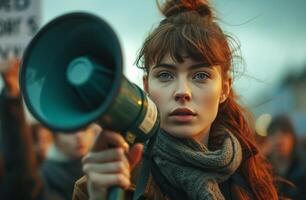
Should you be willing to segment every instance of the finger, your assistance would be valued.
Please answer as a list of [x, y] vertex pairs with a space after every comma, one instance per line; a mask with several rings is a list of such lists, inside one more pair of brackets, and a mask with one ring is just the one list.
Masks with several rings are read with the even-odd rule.
[[87, 174], [91, 172], [93, 172], [103, 174], [119, 174], [119, 173], [123, 174], [128, 178], [130, 178], [130, 168], [128, 164], [128, 163], [122, 161], [118, 161], [116, 162], [101, 164], [92, 164], [94, 163], [85, 164], [83, 168], [83, 171]]
[[127, 152], [129, 150], [129, 146], [127, 142], [125, 140], [121, 134], [111, 131], [105, 130], [105, 136], [108, 142], [108, 145], [117, 147], [121, 147]]
[[129, 147], [129, 146], [124, 139], [121, 134], [111, 131], [107, 130], [103, 130], [98, 136], [97, 139], [96, 139], [91, 151], [99, 151], [105, 149], [109, 146], [121, 147], [124, 148], [125, 151], [128, 151]]
[[134, 145], [131, 149], [127, 156], [128, 156], [128, 158], [130, 165], [131, 170], [138, 164], [142, 157], [144, 147], [143, 144], [138, 143]]
[[128, 163], [124, 150], [120, 147], [118, 148], [106, 149], [106, 150], [98, 152], [91, 152], [86, 155], [82, 160], [82, 161], [84, 164], [89, 163], [101, 163], [119, 161], [123, 161], [127, 163]]
[[130, 185], [130, 179], [125, 176], [122, 174], [101, 174], [93, 172], [92, 172], [88, 174], [88, 177], [94, 188], [95, 189], [104, 188], [108, 188], [112, 186], [119, 186], [125, 189], [127, 189]]

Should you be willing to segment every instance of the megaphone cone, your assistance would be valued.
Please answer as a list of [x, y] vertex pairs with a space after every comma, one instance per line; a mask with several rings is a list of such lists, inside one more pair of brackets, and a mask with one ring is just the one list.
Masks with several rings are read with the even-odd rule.
[[121, 48], [118, 38], [109, 25], [100, 18], [88, 13], [70, 13], [54, 19], [40, 30], [30, 43], [25, 52], [21, 68], [20, 79], [20, 88], [26, 104], [30, 111], [36, 119], [53, 130], [65, 132], [70, 132], [85, 127], [90, 123], [96, 121], [105, 128], [125, 133], [128, 142], [143, 141], [149, 138], [159, 127], [159, 120], [156, 106], [144, 93], [140, 88], [130, 82], [122, 75], [123, 63]]

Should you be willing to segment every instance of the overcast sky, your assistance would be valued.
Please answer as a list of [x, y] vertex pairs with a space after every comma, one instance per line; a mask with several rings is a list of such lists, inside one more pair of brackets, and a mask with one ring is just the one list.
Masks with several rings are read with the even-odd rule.
[[[241, 44], [242, 54], [246, 63], [246, 73], [244, 77], [240, 79], [235, 83], [235, 87], [246, 103], [256, 96], [261, 91], [274, 87], [280, 78], [290, 70], [298, 70], [297, 68], [306, 62], [306, 0], [214, 0], [213, 3], [218, 17], [221, 19], [220, 24], [225, 30], [238, 38]], [[142, 74], [133, 64], [138, 50], [141, 46], [142, 42], [147, 34], [158, 22], [162, 17], [157, 10], [155, 0], [42, 0], [42, 25], [59, 15], [73, 11], [87, 11], [98, 15], [105, 19], [114, 28], [120, 39], [122, 44], [125, 61], [125, 74], [132, 81], [140, 85]]]

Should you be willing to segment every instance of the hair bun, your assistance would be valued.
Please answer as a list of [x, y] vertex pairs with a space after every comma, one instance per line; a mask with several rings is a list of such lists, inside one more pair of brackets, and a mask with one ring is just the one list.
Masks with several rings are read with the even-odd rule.
[[167, 18], [180, 13], [188, 11], [193, 11], [197, 12], [200, 16], [205, 17], [207, 17], [211, 19], [213, 18], [213, 16], [211, 8], [209, 5], [208, 0], [166, 0], [166, 1], [163, 7], [160, 9], [161, 11]]

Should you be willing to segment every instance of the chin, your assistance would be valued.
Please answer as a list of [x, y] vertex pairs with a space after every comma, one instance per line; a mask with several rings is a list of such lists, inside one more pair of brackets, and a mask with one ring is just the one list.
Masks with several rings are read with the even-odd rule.
[[196, 134], [197, 136], [196, 132], [197, 133], [195, 129], [189, 125], [190, 126], [183, 127], [185, 126], [177, 126], [164, 128], [165, 131], [171, 135], [175, 137], [182, 138], [193, 138]]

